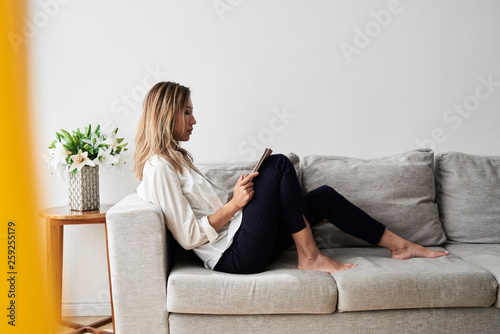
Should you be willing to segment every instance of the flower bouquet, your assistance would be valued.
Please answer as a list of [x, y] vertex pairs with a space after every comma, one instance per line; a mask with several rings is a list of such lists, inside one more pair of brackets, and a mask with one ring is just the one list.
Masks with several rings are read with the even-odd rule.
[[81, 132], [79, 128], [71, 134], [63, 129], [60, 133], [56, 131], [56, 139], [51, 142], [48, 148], [48, 153], [46, 160], [50, 167], [60, 175], [64, 172], [67, 167], [75, 175], [85, 166], [94, 166], [99, 165], [111, 170], [116, 169], [120, 169], [125, 163], [122, 157], [123, 152], [127, 151], [126, 147], [127, 143], [123, 143], [124, 138], [116, 138], [118, 127], [108, 135], [101, 133], [99, 124], [93, 132], [90, 124]]
[[45, 157], [48, 164], [51, 169], [56, 172], [58, 176], [62, 176], [65, 171], [68, 170], [69, 192], [69, 200], [70, 208], [77, 211], [94, 210], [99, 208], [99, 165], [111, 170], [120, 169], [124, 165], [123, 154], [127, 149], [123, 138], [116, 138], [118, 127], [108, 135], [101, 133], [99, 124], [93, 131], [91, 125], [88, 125], [83, 132], [78, 129], [70, 134], [68, 131], [62, 130], [56, 133], [56, 139], [51, 142], [48, 148], [48, 152]]

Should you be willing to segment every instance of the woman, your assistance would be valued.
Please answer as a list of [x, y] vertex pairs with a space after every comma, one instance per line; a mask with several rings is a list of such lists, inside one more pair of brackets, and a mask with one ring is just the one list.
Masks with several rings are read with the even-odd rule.
[[263, 271], [272, 260], [295, 243], [298, 255], [298, 269], [315, 270], [330, 273], [353, 268], [355, 264], [340, 263], [323, 255], [316, 246], [310, 227], [326, 218], [343, 231], [376, 245], [390, 249], [393, 258], [406, 259], [413, 257], [439, 257], [449, 253], [428, 249], [410, 242], [396, 235], [328, 186], [323, 186], [304, 195], [299, 185], [295, 171], [290, 161], [284, 155], [273, 155], [266, 159], [258, 172], [241, 176], [236, 183], [233, 197], [229, 200], [226, 193], [215, 185], [197, 170], [189, 153], [179, 146], [179, 142], [188, 141], [196, 124], [189, 88], [170, 82], [161, 82], [153, 86], [146, 96], [136, 138], [135, 171], [137, 178], [142, 181], [137, 190], [139, 197], [161, 207], [167, 226], [179, 244], [184, 248], [193, 250], [207, 268], [230, 273], [255, 273]]

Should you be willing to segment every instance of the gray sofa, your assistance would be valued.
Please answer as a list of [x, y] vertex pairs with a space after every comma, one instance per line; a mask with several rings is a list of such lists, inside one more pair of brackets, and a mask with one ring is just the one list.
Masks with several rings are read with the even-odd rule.
[[[450, 256], [434, 259], [393, 260], [387, 250], [371, 246], [338, 230], [326, 221], [313, 228], [317, 243], [324, 253], [339, 261], [360, 264], [356, 268], [330, 275], [322, 272], [296, 270], [296, 252], [291, 248], [270, 265], [265, 272], [252, 275], [233, 275], [208, 270], [190, 253], [179, 249], [166, 229], [161, 211], [157, 206], [141, 201], [134, 192], [116, 204], [107, 214], [107, 232], [115, 327], [118, 334], [135, 333], [423, 333], [500, 333], [500, 304], [498, 284], [500, 280], [500, 157], [472, 155], [454, 152], [435, 154], [430, 150], [421, 149], [383, 158], [367, 160], [334, 156], [307, 156], [301, 159], [293, 153], [288, 155], [294, 164], [305, 192], [327, 183], [396, 233], [410, 240], [435, 249], [448, 249]], [[201, 166], [206, 175], [221, 186], [231, 191], [238, 176], [254, 165], [211, 164]]]

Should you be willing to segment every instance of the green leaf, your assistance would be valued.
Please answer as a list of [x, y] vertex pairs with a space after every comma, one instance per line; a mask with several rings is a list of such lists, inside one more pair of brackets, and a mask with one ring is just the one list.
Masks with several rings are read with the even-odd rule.
[[63, 130], [60, 131], [64, 134], [64, 140], [65, 140], [67, 144], [73, 146], [77, 144], [75, 142], [72, 135], [70, 135], [67, 131]]
[[70, 151], [73, 151], [76, 147], [75, 143], [74, 142], [71, 138], [67, 137], [66, 136], [63, 140], [63, 146], [66, 145], [67, 147], [66, 149]]
[[66, 137], [71, 137], [71, 134], [65, 130], [63, 129], [61, 129], [62, 134]]
[[87, 128], [86, 126], [85, 134], [86, 132], [86, 137], [89, 138], [91, 137], [91, 124], [89, 124]]

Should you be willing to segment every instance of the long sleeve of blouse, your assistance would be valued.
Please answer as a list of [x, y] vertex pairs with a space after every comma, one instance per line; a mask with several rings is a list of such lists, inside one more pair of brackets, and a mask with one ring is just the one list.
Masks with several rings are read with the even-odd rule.
[[213, 185], [204, 177], [193, 170], [186, 168], [180, 173], [169, 163], [164, 158], [152, 157], [145, 165], [143, 172], [143, 180], [137, 189], [138, 195], [144, 200], [155, 203], [160, 206], [164, 214], [167, 226], [179, 244], [186, 249], [193, 249], [207, 243], [213, 244], [227, 234], [227, 227], [217, 231], [211, 226], [208, 217], [223, 206], [227, 199], [227, 194]]

